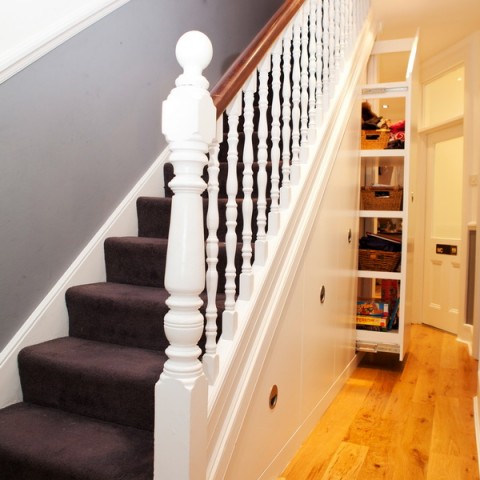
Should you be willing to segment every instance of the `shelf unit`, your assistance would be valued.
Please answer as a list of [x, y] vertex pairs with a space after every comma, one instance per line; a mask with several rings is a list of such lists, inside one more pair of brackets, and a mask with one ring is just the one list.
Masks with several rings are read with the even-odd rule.
[[399, 267], [394, 271], [358, 270], [358, 289], [359, 297], [381, 299], [377, 289], [388, 282], [383, 281], [395, 281], [394, 285], [398, 290], [398, 322], [394, 329], [386, 331], [377, 331], [356, 329], [357, 351], [370, 352], [391, 352], [399, 355], [399, 360], [403, 360], [408, 347], [409, 329], [410, 324], [406, 313], [407, 264], [408, 229], [410, 194], [409, 184], [410, 180], [410, 145], [412, 130], [411, 108], [412, 94], [412, 71], [415, 60], [417, 38], [397, 40], [376, 42], [371, 55], [394, 53], [402, 51], [409, 52], [409, 57], [405, 81], [367, 84], [362, 89], [361, 99], [371, 102], [384, 101], [388, 99], [400, 99], [402, 105], [404, 101], [405, 139], [404, 149], [361, 150], [360, 156], [363, 186], [378, 182], [380, 167], [397, 167], [390, 170], [397, 172], [392, 177], [392, 185], [400, 185], [403, 189], [403, 198], [401, 210], [367, 210], [363, 209], [359, 210], [360, 236], [368, 232], [378, 233], [379, 225], [388, 221], [391, 225], [396, 224], [401, 233], [401, 258]]

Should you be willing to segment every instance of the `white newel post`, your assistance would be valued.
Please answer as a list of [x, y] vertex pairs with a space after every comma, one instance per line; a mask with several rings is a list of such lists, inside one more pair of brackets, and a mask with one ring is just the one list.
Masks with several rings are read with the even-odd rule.
[[206, 480], [207, 381], [199, 357], [201, 351], [198, 345], [204, 326], [204, 319], [199, 310], [202, 303], [199, 296], [205, 286], [205, 250], [201, 193], [205, 190], [206, 185], [201, 176], [207, 161], [206, 153], [216, 134], [216, 110], [207, 89], [209, 83], [201, 74], [212, 58], [212, 47], [208, 38], [200, 32], [188, 32], [177, 42], [176, 55], [185, 72], [176, 79], [176, 85], [163, 105], [163, 132], [169, 144], [175, 176], [169, 185], [174, 193], [169, 234], [165, 279], [165, 286], [170, 294], [167, 303], [169, 310], [164, 320], [166, 335], [170, 344], [166, 351], [168, 359], [155, 389], [155, 437], [154, 480]]

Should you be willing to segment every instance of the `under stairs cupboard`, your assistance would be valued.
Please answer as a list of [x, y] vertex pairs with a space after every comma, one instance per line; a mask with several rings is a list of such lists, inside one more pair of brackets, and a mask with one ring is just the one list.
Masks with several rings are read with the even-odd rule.
[[[381, 63], [379, 57], [404, 51], [408, 62], [404, 79], [400, 81], [372, 82], [363, 86], [361, 92], [362, 106], [367, 102], [370, 107], [388, 122], [388, 126], [378, 130], [362, 130], [361, 151], [361, 196], [359, 218], [359, 254], [356, 345], [357, 351], [370, 352], [390, 352], [398, 355], [402, 361], [407, 350], [411, 319], [407, 314], [406, 292], [407, 288], [409, 209], [413, 199], [411, 188], [411, 143], [415, 122], [412, 116], [413, 69], [417, 42], [416, 38], [375, 42], [367, 74], [367, 82], [372, 77], [378, 78], [386, 63]], [[390, 113], [397, 117], [389, 118]], [[401, 133], [395, 133], [400, 127]]]

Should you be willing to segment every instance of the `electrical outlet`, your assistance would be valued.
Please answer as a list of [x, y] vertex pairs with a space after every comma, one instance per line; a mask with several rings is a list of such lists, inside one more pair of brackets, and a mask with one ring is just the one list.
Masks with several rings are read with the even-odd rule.
[[470, 185], [473, 186], [477, 186], [478, 184], [478, 175], [476, 174], [472, 174], [474, 175], [470, 175], [469, 180], [470, 178]]

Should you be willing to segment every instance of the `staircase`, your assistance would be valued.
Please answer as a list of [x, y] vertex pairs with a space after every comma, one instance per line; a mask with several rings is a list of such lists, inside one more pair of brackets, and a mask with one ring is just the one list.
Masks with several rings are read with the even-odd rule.
[[[69, 315], [69, 336], [22, 349], [18, 359], [24, 401], [0, 410], [0, 470], [2, 479], [61, 480], [72, 478], [85, 480], [116, 479], [135, 480], [152, 479], [153, 473], [154, 388], [167, 358], [164, 352], [168, 345], [162, 322], [168, 309], [165, 303], [169, 293], [163, 288], [172, 192], [167, 185], [165, 197], [141, 197], [137, 199], [138, 237], [110, 237], [104, 242], [107, 282], [76, 286], [67, 290], [65, 299]], [[219, 155], [219, 196], [220, 228], [218, 232], [220, 247], [218, 271], [225, 272], [226, 258], [225, 251], [227, 187], [227, 148], [221, 148]], [[225, 278], [220, 277], [217, 301], [220, 318], [223, 308]], [[238, 187], [240, 191], [243, 168], [242, 157], [244, 138], [241, 134], [239, 144]], [[171, 164], [166, 164], [164, 170], [165, 185], [174, 177]], [[239, 211], [236, 228], [241, 232], [243, 228], [241, 211], [242, 199], [238, 199]], [[255, 218], [258, 190], [255, 181], [252, 192]], [[241, 243], [236, 254], [237, 270], [241, 268]], [[204, 193], [204, 219], [207, 213], [208, 199]], [[267, 164], [268, 178], [272, 177], [270, 159]], [[228, 123], [225, 122], [224, 138], [228, 139]], [[258, 145], [258, 135], [254, 133], [254, 143]], [[254, 173], [258, 170], [258, 163], [254, 163]], [[257, 236], [254, 226], [253, 242]]]
[[[5, 480], [104, 480], [111, 479], [133, 480], [152, 479], [154, 462], [154, 428], [161, 413], [156, 406], [155, 387], [168, 359], [165, 351], [169, 345], [163, 326], [163, 320], [169, 309], [166, 304], [170, 294], [164, 286], [171, 205], [173, 192], [166, 186], [165, 197], [141, 197], [137, 199], [138, 236], [108, 238], [104, 245], [106, 282], [75, 286], [68, 289], [65, 296], [69, 319], [69, 336], [26, 347], [18, 355], [18, 365], [24, 401], [0, 410], [0, 479]], [[218, 285], [216, 289], [217, 331], [212, 335], [219, 339], [222, 332], [222, 314], [228, 307], [228, 286], [233, 280], [235, 300], [241, 292], [239, 276], [229, 277], [229, 262], [234, 262], [236, 273], [241, 271], [245, 245], [240, 240], [244, 230], [243, 203], [252, 199], [252, 216], [246, 221], [251, 224], [252, 261], [255, 256], [255, 242], [262, 226], [256, 220], [258, 211], [265, 208], [265, 215], [279, 205], [279, 186], [290, 180], [290, 161], [286, 167], [278, 158], [281, 149], [283, 158], [299, 156], [305, 131], [300, 132], [300, 116], [284, 117], [284, 124], [298, 133], [280, 140], [278, 132], [272, 133], [272, 126], [279, 125], [279, 114], [272, 105], [272, 91], [281, 86], [273, 87], [275, 75], [269, 74], [268, 86], [269, 108], [262, 111], [262, 93], [255, 94], [252, 120], [253, 124], [252, 187], [248, 196], [242, 193], [232, 202], [232, 190], [242, 192], [245, 185], [243, 155], [247, 137], [243, 132], [245, 117], [240, 113], [239, 134], [232, 130], [228, 113], [223, 116], [223, 139], [219, 149], [218, 232]], [[236, 234], [234, 259], [228, 257], [228, 237], [232, 232], [231, 208], [236, 210], [234, 229]], [[203, 192], [203, 200], [205, 240], [209, 233], [208, 192]], [[199, 343], [202, 352], [208, 351], [206, 336], [213, 330], [210, 324]], [[165, 186], [174, 177], [172, 165], [165, 164]], [[230, 141], [233, 133], [237, 158], [232, 162]], [[201, 295], [203, 306], [200, 310], [204, 316], [208, 299], [205, 290]], [[236, 171], [234, 188], [230, 182], [229, 163]], [[300, 83], [291, 89], [297, 89], [297, 107], [300, 112]], [[298, 173], [301, 166], [292, 163], [292, 180]], [[268, 119], [268, 130], [262, 133], [262, 116]], [[303, 111], [314, 112], [315, 108], [303, 102]], [[272, 159], [272, 138], [279, 150]], [[307, 19], [309, 10], [305, 10], [297, 25]], [[202, 179], [210, 182], [206, 168]], [[155, 471], [156, 478], [163, 479], [161, 471]], [[303, 90], [307, 91], [308, 79], [304, 79]], [[261, 155], [262, 143], [268, 156]], [[277, 95], [282, 104], [286, 95]], [[214, 377], [209, 379], [211, 385], [216, 382]], [[303, 51], [308, 48], [305, 40]], [[259, 178], [265, 173], [265, 181]]]

